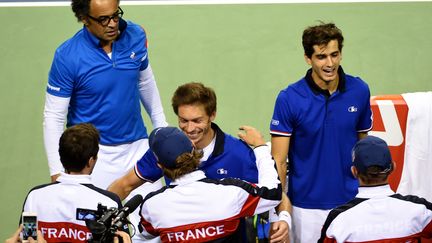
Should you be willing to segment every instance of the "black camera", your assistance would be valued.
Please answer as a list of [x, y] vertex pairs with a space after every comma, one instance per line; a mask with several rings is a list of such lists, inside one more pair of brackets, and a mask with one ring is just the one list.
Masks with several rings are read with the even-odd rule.
[[98, 203], [97, 211], [91, 210], [77, 210], [77, 218], [80, 217], [85, 220], [87, 228], [89, 229], [92, 234], [92, 238], [87, 241], [90, 242], [96, 243], [103, 242], [113, 242], [113, 239], [117, 230], [128, 231], [128, 223], [130, 223], [127, 217], [130, 213], [134, 211], [141, 203], [143, 201], [143, 197], [140, 195], [136, 195], [128, 201], [123, 208], [120, 209], [112, 207], [113, 208], [108, 208], [100, 203]]

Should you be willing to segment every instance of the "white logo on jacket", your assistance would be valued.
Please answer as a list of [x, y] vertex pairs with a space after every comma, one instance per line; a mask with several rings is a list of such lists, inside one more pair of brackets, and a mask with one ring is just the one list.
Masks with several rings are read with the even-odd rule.
[[219, 168], [218, 170], [217, 168], [217, 174], [224, 174], [224, 175], [228, 174], [228, 171], [223, 168]]
[[351, 112], [357, 112], [358, 110], [358, 108], [354, 106], [350, 106], [349, 108], [348, 106], [348, 111]]
[[60, 87], [56, 87], [51, 85], [48, 83], [47, 85], [48, 89], [59, 92], [60, 91]]
[[279, 120], [276, 120], [272, 119], [271, 124], [276, 126], [279, 125]]

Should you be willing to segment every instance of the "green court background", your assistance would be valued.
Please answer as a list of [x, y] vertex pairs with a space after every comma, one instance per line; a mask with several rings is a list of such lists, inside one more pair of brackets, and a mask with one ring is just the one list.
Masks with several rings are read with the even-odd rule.
[[[343, 66], [346, 72], [362, 77], [370, 86], [372, 95], [391, 94], [432, 90], [431, 42], [432, 2], [407, 3], [341, 3], [311, 4], [225, 5], [148, 6], [123, 6], [125, 17], [143, 25], [148, 33], [150, 59], [156, 77], [165, 111], [170, 124], [175, 125], [176, 121], [170, 106], [170, 96], [177, 86], [185, 82], [200, 81], [214, 88], [218, 96], [218, 111], [216, 122], [227, 132], [235, 134], [239, 125], [248, 124], [259, 128], [269, 140], [268, 127], [276, 94], [289, 84], [299, 79], [308, 67], [304, 61], [301, 43], [302, 30], [309, 25], [315, 24], [317, 20], [333, 21], [343, 30], [346, 41], [343, 53]], [[0, 186], [1, 200], [0, 240], [4, 239], [15, 230], [24, 198], [29, 189], [35, 185], [48, 182], [49, 177], [42, 136], [42, 116], [47, 76], [55, 48], [82, 27], [75, 19], [69, 7], [11, 7], [0, 9], [0, 75]]]

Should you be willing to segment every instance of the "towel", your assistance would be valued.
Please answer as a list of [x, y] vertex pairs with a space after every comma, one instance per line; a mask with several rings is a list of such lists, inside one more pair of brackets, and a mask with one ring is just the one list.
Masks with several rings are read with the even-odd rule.
[[402, 95], [409, 109], [407, 120], [407, 124], [405, 142], [405, 147], [404, 166], [399, 186], [398, 187], [397, 192], [403, 195], [411, 194], [423, 197], [429, 201], [432, 201], [432, 115], [432, 92], [426, 92], [406, 93]]

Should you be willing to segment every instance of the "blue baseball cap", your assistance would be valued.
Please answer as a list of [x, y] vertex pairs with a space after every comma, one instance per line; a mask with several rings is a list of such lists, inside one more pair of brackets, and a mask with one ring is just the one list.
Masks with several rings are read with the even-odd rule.
[[385, 173], [389, 172], [392, 168], [392, 159], [390, 151], [387, 144], [383, 139], [373, 136], [367, 136], [356, 143], [353, 149], [352, 154], [353, 164], [357, 169], [361, 173], [366, 173], [367, 168], [371, 166], [378, 166], [383, 169], [381, 173]]
[[184, 153], [191, 153], [193, 149], [192, 143], [190, 140], [182, 131], [175, 127], [161, 127], [153, 130], [149, 137], [149, 146], [155, 155], [158, 160], [158, 162], [168, 168], [176, 168], [176, 158]]

